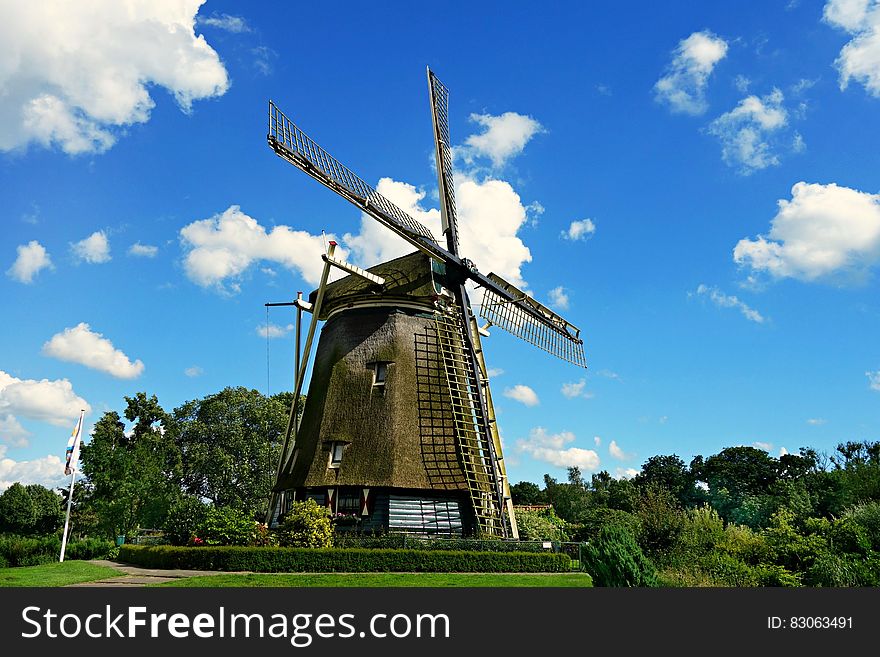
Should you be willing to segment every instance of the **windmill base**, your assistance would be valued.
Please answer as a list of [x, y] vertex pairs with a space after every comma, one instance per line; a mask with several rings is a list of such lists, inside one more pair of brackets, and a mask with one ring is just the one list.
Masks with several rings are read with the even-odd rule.
[[[282, 514], [294, 500], [314, 499], [319, 505], [328, 507], [333, 515], [337, 531], [373, 534], [402, 533], [432, 537], [459, 537], [473, 535], [475, 524], [466, 491], [431, 491], [395, 488], [322, 487], [285, 491], [280, 504]], [[275, 515], [273, 525], [278, 522], [279, 514]]]

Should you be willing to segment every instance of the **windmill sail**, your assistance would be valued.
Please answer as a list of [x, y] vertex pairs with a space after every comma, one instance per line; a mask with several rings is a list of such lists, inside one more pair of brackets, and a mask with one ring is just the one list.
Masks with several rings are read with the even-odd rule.
[[[388, 223], [403, 233], [403, 237], [417, 240], [421, 238], [437, 243], [430, 230], [379, 193], [317, 144], [292, 122], [270, 100], [269, 109], [269, 130], [268, 141], [277, 154], [308, 173], [326, 186], [342, 195], [384, 223]], [[370, 211], [374, 208], [380, 212]]]
[[457, 215], [454, 194], [448, 118], [448, 90], [428, 68], [428, 78], [434, 134], [439, 196], [441, 204], [441, 217], [443, 230], [447, 237], [447, 244], [450, 251], [454, 254], [458, 254], [458, 236]]
[[[490, 323], [558, 357], [581, 367], [587, 367], [583, 344], [583, 340], [579, 338], [579, 329], [551, 310], [497, 275], [491, 273], [487, 276], [500, 288], [504, 289], [515, 301], [499, 295], [495, 289], [487, 287], [484, 292], [483, 302], [480, 308], [480, 315]], [[541, 317], [544, 321], [536, 321], [536, 315]]]

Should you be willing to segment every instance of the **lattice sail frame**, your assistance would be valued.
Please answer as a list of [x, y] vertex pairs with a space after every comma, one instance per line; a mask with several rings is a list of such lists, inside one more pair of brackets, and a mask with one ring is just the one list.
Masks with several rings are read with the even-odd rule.
[[449, 102], [449, 91], [428, 68], [428, 78], [435, 138], [439, 191], [444, 231], [449, 230], [450, 238], [448, 242], [451, 252], [458, 254], [458, 231], [456, 202], [455, 204], [452, 159], [450, 147], [449, 122], [448, 106]]
[[416, 220], [378, 192], [311, 139], [281, 112], [271, 100], [269, 106], [269, 141], [276, 153], [296, 165], [306, 168], [311, 168], [313, 173], [324, 174], [315, 177], [332, 190], [363, 205], [377, 207], [401, 230], [412, 235], [428, 239], [436, 243], [436, 240], [428, 228]]
[[[552, 311], [497, 275], [490, 273], [488, 277], [498, 285], [514, 295], [516, 301], [511, 301], [503, 298], [490, 288], [485, 288], [483, 299], [479, 312], [481, 317], [490, 323], [546, 351], [559, 358], [586, 369], [587, 365], [582, 338], [579, 337], [580, 330]], [[521, 308], [519, 303], [528, 304], [533, 312], [537, 312], [545, 317], [545, 322], [540, 322]]]

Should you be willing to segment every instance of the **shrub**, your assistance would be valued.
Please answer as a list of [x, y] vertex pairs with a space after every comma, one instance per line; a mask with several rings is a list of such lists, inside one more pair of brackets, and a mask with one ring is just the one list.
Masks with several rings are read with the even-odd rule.
[[597, 539], [584, 549], [584, 567], [592, 575], [594, 586], [633, 587], [652, 587], [658, 584], [653, 564], [645, 556], [632, 535], [626, 528], [612, 525], [602, 529]]
[[702, 563], [703, 567], [720, 586], [741, 587], [753, 587], [758, 585], [758, 573], [749, 565], [728, 554], [720, 552], [709, 555]]
[[654, 558], [665, 558], [676, 549], [685, 525], [685, 519], [676, 499], [672, 493], [663, 487], [655, 486], [649, 486], [641, 495], [637, 503], [635, 514], [640, 522], [640, 529], [637, 535], [638, 543], [643, 550]]
[[530, 510], [520, 509], [514, 511], [521, 540], [537, 540], [564, 541], [568, 540], [565, 530], [566, 524], [564, 520], [558, 517], [552, 507], [545, 510]]
[[222, 507], [218, 508], [209, 508], [204, 519], [197, 531], [198, 537], [207, 545], [246, 546], [252, 544], [257, 524], [248, 514], [241, 510], [229, 507]]
[[376, 535], [352, 533], [347, 532], [334, 535], [334, 547], [344, 548], [353, 547], [380, 549], [402, 549], [472, 551], [505, 552], [523, 551], [528, 552], [546, 552], [542, 541], [520, 541], [496, 539], [451, 538], [411, 536], [403, 533], [393, 533]]
[[872, 550], [880, 551], [880, 502], [876, 501], [866, 502], [847, 509], [842, 516], [842, 520], [850, 520], [863, 528]]
[[880, 582], [880, 555], [875, 552], [870, 554], [867, 558], [848, 554], [837, 554], [830, 552], [824, 552], [815, 559], [805, 574], [805, 582], [812, 586], [833, 587], [877, 586]]
[[[37, 538], [12, 535], [0, 536], [0, 558], [8, 567], [31, 566], [58, 561], [61, 547], [61, 539], [57, 536], [49, 536]], [[106, 558], [114, 544], [109, 541], [97, 539], [86, 539], [81, 541], [73, 541], [68, 543], [65, 550], [65, 560]]]
[[100, 559], [107, 559], [115, 548], [115, 542], [96, 538], [88, 538], [82, 540], [68, 543], [65, 550], [65, 559], [77, 560]]
[[208, 506], [195, 496], [187, 496], [179, 499], [170, 507], [164, 526], [165, 535], [173, 545], [187, 545], [197, 533], [207, 518]]
[[730, 524], [725, 529], [716, 549], [721, 553], [726, 554], [735, 559], [751, 565], [756, 565], [770, 560], [770, 549], [763, 533], [757, 533], [747, 526]]
[[641, 524], [639, 519], [631, 513], [621, 510], [604, 507], [597, 507], [587, 510], [581, 517], [581, 522], [578, 528], [572, 535], [573, 540], [580, 541], [591, 541], [596, 539], [604, 526], [615, 525], [624, 527], [634, 536], [638, 536], [641, 529]]
[[120, 548], [119, 560], [147, 567], [237, 571], [274, 572], [568, 572], [572, 563], [567, 555], [554, 553], [500, 552], [479, 552], [436, 550], [408, 550], [259, 547], [205, 547], [197, 548], [166, 546], [139, 546], [126, 544]]
[[334, 535], [330, 512], [326, 507], [320, 506], [312, 498], [304, 501], [293, 502], [283, 518], [276, 532], [277, 539], [280, 545], [286, 547], [317, 548], [324, 548], [333, 546]]

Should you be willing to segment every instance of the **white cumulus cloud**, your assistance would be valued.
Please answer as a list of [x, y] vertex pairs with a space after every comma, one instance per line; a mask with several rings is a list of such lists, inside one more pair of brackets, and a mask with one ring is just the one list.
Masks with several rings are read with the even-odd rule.
[[84, 239], [71, 244], [71, 250], [77, 261], [92, 264], [99, 264], [108, 262], [111, 258], [109, 241], [104, 231], [96, 231]]
[[133, 256], [140, 257], [152, 258], [156, 256], [158, 252], [158, 246], [146, 245], [137, 242], [131, 245], [128, 250], [128, 254]]
[[19, 416], [60, 426], [71, 425], [79, 416], [81, 410], [91, 412], [91, 406], [74, 392], [72, 384], [67, 379], [51, 380], [20, 379], [0, 370], [0, 412], [9, 423], [9, 415]]
[[4, 98], [0, 106], [0, 152], [24, 147], [34, 142], [45, 147], [57, 146], [70, 155], [105, 151], [113, 145], [125, 126], [148, 121], [155, 103], [149, 91], [161, 87], [172, 93], [181, 109], [188, 113], [194, 100], [221, 95], [228, 89], [227, 73], [216, 52], [194, 30], [195, 17], [203, 0], [129, 0], [122, 2], [115, 0], [17, 2], [13, 0], [3, 0], [0, 27], [0, 83]]
[[824, 7], [824, 20], [832, 26], [845, 30], [853, 37], [841, 50], [835, 63], [838, 69], [841, 89], [846, 89], [851, 78], [863, 84], [868, 92], [875, 97], [880, 97], [880, 3], [876, 0], [830, 0]]
[[0, 445], [0, 492], [4, 491], [14, 483], [18, 482], [23, 485], [34, 484], [39, 484], [51, 489], [65, 485], [68, 481], [68, 477], [64, 473], [64, 464], [58, 455], [46, 455], [45, 457], [23, 461], [17, 461], [6, 456], [7, 445]]
[[870, 389], [880, 392], [880, 370], [875, 371], [868, 371], [864, 374], [868, 377]]
[[258, 326], [256, 329], [256, 333], [263, 338], [280, 338], [286, 336], [290, 331], [294, 329], [294, 325], [290, 324], [283, 326], [270, 323], [271, 324]]
[[548, 295], [550, 303], [552, 306], [560, 310], [565, 310], [569, 308], [569, 297], [563, 286], [557, 286], [549, 291]]
[[832, 183], [827, 185], [798, 182], [791, 189], [791, 200], [778, 200], [779, 209], [772, 221], [769, 234], [753, 240], [745, 238], [736, 243], [733, 253], [734, 261], [757, 271], [764, 271], [776, 278], [790, 277], [810, 281], [842, 272], [862, 274], [880, 261], [880, 195], [863, 192]]
[[598, 454], [594, 450], [571, 446], [568, 446], [577, 439], [572, 432], [564, 431], [557, 434], [549, 434], [545, 428], [537, 427], [531, 430], [528, 438], [518, 440], [516, 444], [516, 451], [526, 454], [536, 460], [548, 463], [558, 467], [579, 467], [584, 473], [598, 470], [600, 462]]
[[827, 420], [826, 420], [822, 418], [810, 418], [805, 421], [809, 424], [814, 426], [823, 425], [827, 423]]
[[107, 373], [117, 378], [130, 379], [138, 377], [144, 371], [144, 365], [139, 359], [133, 362], [120, 350], [115, 348], [112, 342], [99, 333], [92, 331], [88, 323], [81, 323], [74, 327], [67, 328], [62, 332], [56, 334], [43, 345], [42, 351], [44, 355], [79, 364]]
[[[722, 158], [728, 165], [736, 168], [744, 175], [749, 175], [755, 171], [779, 164], [779, 157], [776, 151], [776, 134], [788, 124], [788, 114], [782, 104], [784, 99], [782, 92], [775, 88], [770, 94], [760, 97], [753, 95], [746, 97], [732, 110], [718, 117], [710, 124], [708, 131], [720, 140], [722, 147]], [[792, 149], [800, 151], [804, 149], [802, 137], [799, 142], [795, 141]]]
[[239, 33], [250, 32], [251, 28], [243, 17], [223, 13], [221, 14], [213, 14], [207, 17], [198, 16], [198, 25], [205, 25], [233, 33]]
[[29, 284], [40, 271], [53, 268], [50, 256], [44, 247], [37, 240], [32, 240], [27, 244], [17, 246], [17, 258], [11, 267], [7, 271], [7, 275], [19, 282]]
[[[238, 205], [231, 205], [227, 210], [210, 218], [193, 222], [180, 229], [180, 238], [185, 251], [184, 268], [190, 280], [203, 287], [214, 287], [221, 291], [239, 292], [239, 278], [254, 263], [265, 261], [279, 264], [297, 272], [311, 285], [317, 285], [323, 268], [321, 257], [325, 250], [322, 237], [281, 225], [268, 230], [242, 211]], [[336, 256], [344, 260], [346, 254], [345, 249], [337, 249]], [[328, 235], [326, 240], [334, 240], [334, 235]]]
[[563, 396], [569, 399], [572, 399], [580, 397], [588, 399], [593, 398], [593, 393], [585, 390], [586, 386], [586, 380], [583, 378], [576, 382], [567, 382], [562, 384], [561, 389]]
[[533, 389], [528, 386], [522, 384], [518, 384], [504, 390], [503, 395], [530, 407], [535, 406], [539, 404], [539, 398]]
[[716, 64], [727, 55], [728, 43], [707, 30], [693, 33], [679, 42], [665, 75], [658, 80], [654, 87], [655, 98], [658, 102], [668, 104], [672, 111], [696, 115], [704, 113], [708, 107], [705, 96], [709, 78]]
[[13, 414], [10, 413], [0, 414], [0, 442], [10, 444], [15, 447], [26, 447], [29, 443], [28, 439], [31, 434], [24, 428]]
[[615, 440], [612, 440], [609, 444], [608, 449], [610, 455], [614, 458], [618, 460], [626, 460], [632, 457], [626, 453], [625, 453]]
[[467, 138], [464, 145], [455, 148], [455, 156], [463, 158], [468, 164], [472, 164], [477, 156], [489, 158], [495, 168], [500, 168], [512, 158], [522, 152], [526, 144], [536, 135], [545, 131], [540, 123], [531, 117], [508, 111], [498, 116], [487, 114], [471, 114], [470, 120], [483, 128], [482, 133], [471, 135]]
[[204, 374], [204, 370], [199, 366], [192, 366], [184, 369], [184, 374], [188, 377], [192, 378], [200, 376]]
[[568, 229], [560, 233], [562, 238], [574, 241], [590, 239], [596, 230], [596, 225], [591, 219], [587, 218], [582, 220], [576, 220], [571, 222]]
[[740, 311], [741, 314], [749, 320], [758, 323], [763, 323], [765, 318], [761, 313], [751, 307], [734, 295], [727, 295], [716, 287], [711, 287], [701, 283], [696, 289], [695, 294], [699, 296], [705, 296], [711, 300], [716, 306], [726, 308], [734, 308]]

